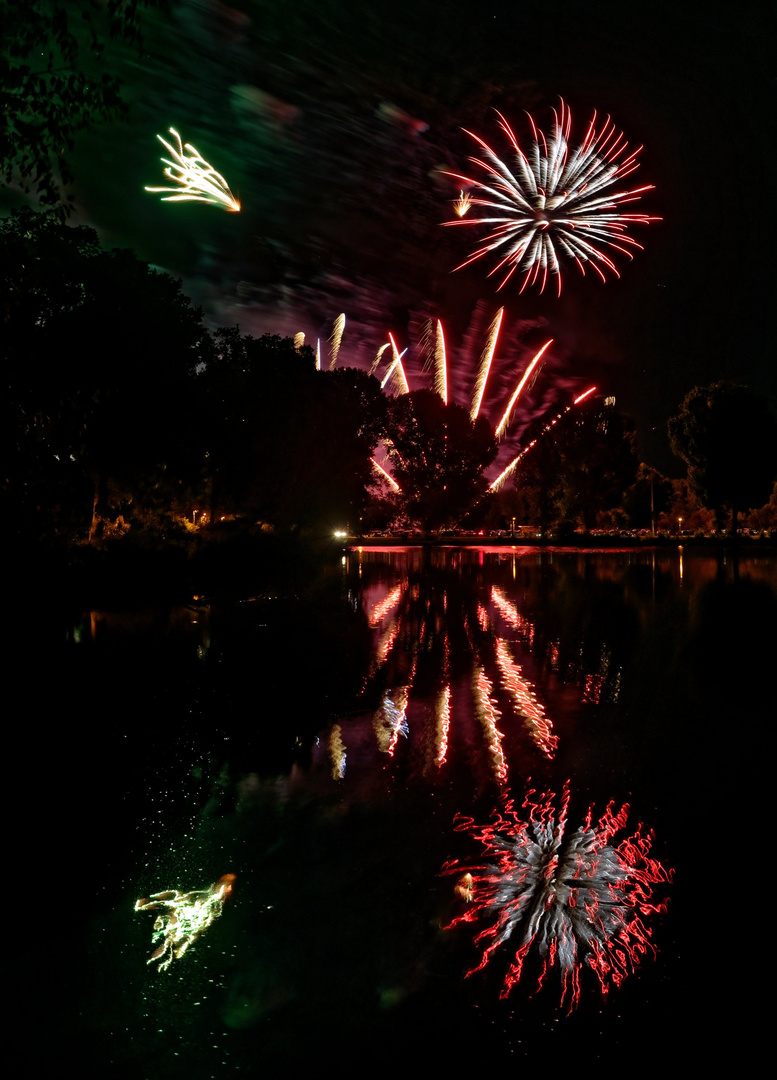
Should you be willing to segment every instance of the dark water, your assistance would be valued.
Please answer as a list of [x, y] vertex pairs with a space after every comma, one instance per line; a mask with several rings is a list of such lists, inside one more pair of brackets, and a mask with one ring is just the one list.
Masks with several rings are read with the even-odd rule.
[[[31, 1075], [72, 1064], [81, 1075], [160, 1078], [277, 1075], [280, 1070], [335, 1066], [346, 1076], [390, 1066], [469, 1070], [498, 1065], [623, 1065], [639, 1057], [702, 1064], [742, 1034], [740, 1012], [753, 945], [749, 903], [766, 808], [767, 738], [773, 724], [772, 670], [777, 654], [777, 560], [766, 554], [730, 556], [679, 550], [606, 552], [410, 548], [351, 552], [307, 588], [165, 611], [92, 613], [50, 633], [38, 678], [29, 680], [22, 731], [33, 807], [12, 876], [25, 884], [20, 959], [11, 970]], [[458, 873], [441, 874], [444, 865], [483, 866], [483, 851], [457, 814], [485, 826], [512, 801], [520, 816], [528, 792], [545, 793], [556, 814], [566, 788], [570, 829], [628, 803], [628, 823], [613, 845], [638, 828], [655, 833], [649, 855], [675, 876], [654, 890], [667, 909], [644, 916], [651, 944], [638, 968], [603, 998], [590, 968], [581, 966], [579, 1007], [568, 1016], [556, 968], [538, 993], [536, 948], [508, 997], [499, 997], [516, 942], [510, 938], [477, 973], [476, 925], [448, 926], [466, 907]], [[237, 878], [220, 916], [165, 972], [151, 962], [153, 913], [132, 911], [136, 899], [166, 890], [205, 890], [228, 872]]]

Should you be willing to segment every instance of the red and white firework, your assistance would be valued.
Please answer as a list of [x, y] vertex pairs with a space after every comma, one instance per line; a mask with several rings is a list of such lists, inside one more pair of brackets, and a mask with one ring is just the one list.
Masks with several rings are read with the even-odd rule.
[[559, 295], [561, 290], [561, 263], [565, 259], [573, 260], [584, 274], [587, 264], [604, 280], [607, 270], [620, 277], [611, 255], [615, 251], [632, 258], [632, 249], [643, 247], [626, 232], [630, 226], [660, 219], [643, 214], [623, 213], [622, 206], [637, 201], [652, 185], [623, 189], [615, 187], [638, 168], [639, 148], [633, 150], [608, 116], [598, 127], [595, 112], [577, 149], [570, 148], [571, 112], [562, 99], [547, 136], [528, 116], [533, 135], [523, 149], [507, 120], [498, 112], [500, 125], [515, 154], [512, 168], [480, 137], [467, 131], [480, 147], [484, 157], [469, 160], [481, 170], [481, 179], [450, 173], [468, 188], [470, 212], [446, 225], [487, 226], [491, 230], [461, 267], [492, 253], [501, 258], [490, 274], [506, 271], [500, 289], [517, 270], [523, 273], [522, 290], [537, 283], [542, 292], [551, 276], [556, 276]]
[[486, 860], [477, 866], [454, 861], [442, 870], [467, 881], [467, 906], [449, 926], [470, 922], [483, 925], [473, 941], [483, 950], [480, 961], [468, 974], [484, 969], [501, 946], [509, 947], [511, 956], [500, 997], [506, 997], [524, 973], [524, 967], [534, 954], [538, 964], [538, 989], [550, 968], [559, 967], [561, 982], [561, 1003], [573, 1011], [580, 999], [582, 970], [587, 967], [595, 974], [602, 992], [621, 984], [647, 953], [655, 953], [646, 919], [666, 909], [666, 901], [653, 899], [654, 886], [670, 882], [673, 874], [649, 856], [654, 837], [641, 826], [615, 846], [612, 838], [625, 827], [629, 809], [626, 804], [616, 813], [611, 802], [596, 825], [590, 809], [582, 825], [567, 833], [569, 786], [565, 785], [557, 810], [552, 793], [528, 792], [519, 814], [510, 801], [491, 825], [479, 826], [471, 819], [460, 819], [456, 830], [469, 833], [482, 844]]

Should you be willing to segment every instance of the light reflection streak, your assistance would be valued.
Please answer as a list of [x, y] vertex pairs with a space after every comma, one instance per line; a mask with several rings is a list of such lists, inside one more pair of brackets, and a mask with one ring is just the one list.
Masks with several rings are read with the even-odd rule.
[[173, 188], [155, 187], [144, 187], [147, 192], [164, 194], [161, 201], [194, 201], [220, 206], [231, 212], [240, 212], [240, 203], [231, 192], [224, 177], [213, 168], [199, 153], [194, 146], [188, 143], [184, 145], [178, 132], [172, 126], [168, 132], [175, 137], [177, 149], [169, 143], [160, 135], [155, 136], [175, 160], [161, 159], [166, 166], [162, 174], [174, 184], [179, 186]]
[[497, 586], [492, 586], [491, 593], [491, 600], [504, 620], [515, 629], [530, 637], [533, 626], [530, 622], [520, 615], [516, 607], [504, 594]]
[[[395, 732], [391, 747], [398, 748], [397, 734], [406, 727], [413, 732], [413, 756], [420, 755], [437, 769], [450, 760], [453, 745], [463, 751], [480, 743], [471, 726], [473, 719], [488, 730], [488, 741], [501, 764], [488, 766], [488, 775], [499, 775], [503, 764], [512, 769], [514, 753], [537, 755], [552, 761], [560, 743], [548, 700], [542, 700], [537, 684], [527, 677], [523, 658], [537, 652], [538, 667], [577, 685], [580, 702], [597, 700], [617, 692], [617, 672], [608, 650], [600, 648], [594, 661], [589, 648], [564, 662], [557, 642], [546, 640], [533, 621], [522, 614], [511, 597], [517, 587], [506, 576], [490, 587], [487, 603], [482, 603], [461, 575], [460, 555], [438, 552], [410, 556], [406, 575], [381, 585], [380, 601], [365, 605], [365, 617], [373, 632], [369, 672], [362, 688], [366, 720], [375, 721], [381, 732]], [[430, 559], [438, 576], [434, 590], [427, 595], [414, 575], [419, 564]], [[513, 576], [518, 559], [513, 553], [506, 568]], [[343, 724], [343, 741], [349, 743], [349, 724]], [[388, 737], [381, 748], [389, 750]]]
[[406, 580], [396, 585], [387, 596], [377, 604], [376, 604], [368, 618], [369, 625], [373, 627], [381, 623], [391, 610], [397, 606], [407, 585]]
[[502, 785], [506, 784], [508, 773], [506, 760], [502, 747], [503, 734], [496, 725], [501, 714], [493, 697], [493, 685], [482, 667], [477, 667], [475, 671], [474, 688], [476, 713], [481, 722], [486, 735], [488, 748], [496, 777]]
[[134, 911], [159, 911], [153, 925], [152, 941], [157, 947], [146, 963], [158, 962], [158, 971], [167, 970], [174, 959], [180, 959], [201, 934], [221, 915], [224, 902], [233, 890], [235, 875], [230, 873], [224, 875], [208, 889], [195, 890], [185, 893], [178, 890], [168, 890], [137, 900], [134, 907]]
[[451, 700], [451, 685], [447, 682], [438, 695], [435, 704], [437, 753], [434, 762], [439, 766], [445, 763], [447, 755], [451, 716], [450, 704]]
[[444, 334], [442, 324], [439, 319], [436, 324], [435, 348], [434, 387], [435, 391], [442, 399], [445, 404], [448, 404], [447, 372], [447, 363]]
[[505, 639], [497, 639], [496, 655], [504, 686], [511, 695], [517, 711], [524, 716], [528, 730], [537, 745], [548, 758], [553, 758], [559, 743], [558, 737], [552, 733], [552, 723], [546, 716], [543, 707], [536, 698], [530, 683], [524, 679], [520, 668], [511, 657]]
[[595, 825], [590, 807], [582, 825], [566, 834], [570, 792], [566, 783], [557, 810], [554, 793], [529, 791], [519, 813], [510, 799], [491, 825], [479, 826], [470, 818], [458, 818], [457, 831], [469, 833], [483, 847], [483, 860], [474, 866], [457, 859], [443, 866], [443, 873], [457, 876], [459, 896], [463, 872], [470, 877], [468, 907], [449, 924], [475, 923], [482, 926], [473, 940], [482, 955], [468, 975], [484, 969], [503, 946], [511, 955], [500, 996], [505, 998], [522, 977], [531, 959], [539, 990], [551, 968], [559, 968], [562, 1005], [568, 1003], [569, 1013], [579, 1004], [582, 972], [587, 969], [593, 973], [603, 994], [620, 985], [648, 954], [656, 954], [647, 918], [666, 910], [666, 899], [654, 900], [655, 886], [671, 883], [673, 873], [649, 856], [654, 836], [638, 825], [635, 832], [615, 846], [614, 836], [625, 827], [629, 811], [627, 803], [616, 813], [612, 802]]
[[373, 725], [379, 750], [393, 757], [399, 735], [408, 736], [407, 710], [410, 686], [402, 686], [394, 688], [387, 692], [380, 707], [376, 712], [373, 719]]

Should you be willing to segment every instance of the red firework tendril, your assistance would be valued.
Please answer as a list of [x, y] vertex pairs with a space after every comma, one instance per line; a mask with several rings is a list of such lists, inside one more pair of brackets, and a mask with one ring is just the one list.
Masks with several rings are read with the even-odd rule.
[[558, 966], [561, 980], [561, 1005], [568, 1003], [570, 1013], [579, 1004], [582, 969], [587, 966], [595, 974], [603, 995], [614, 985], [618, 987], [648, 953], [656, 954], [645, 919], [666, 910], [666, 899], [654, 900], [654, 886], [671, 882], [673, 872], [649, 856], [654, 836], [640, 825], [616, 846], [611, 841], [625, 826], [630, 809], [626, 803], [616, 813], [612, 801], [596, 824], [592, 824], [592, 807], [579, 828], [566, 832], [570, 791], [566, 783], [556, 811], [554, 793], [527, 792], [520, 814], [510, 800], [491, 825], [477, 826], [472, 818], [457, 817], [456, 831], [466, 832], [482, 844], [486, 861], [474, 867], [455, 860], [443, 866], [443, 875], [458, 875], [467, 885], [456, 889], [468, 906], [449, 924], [449, 928], [463, 923], [483, 924], [473, 941], [482, 951], [480, 960], [466, 975], [483, 970], [500, 947], [509, 943], [514, 950], [499, 996], [506, 997], [521, 978], [527, 958], [534, 952], [542, 963], [537, 988], [541, 987], [549, 970]]

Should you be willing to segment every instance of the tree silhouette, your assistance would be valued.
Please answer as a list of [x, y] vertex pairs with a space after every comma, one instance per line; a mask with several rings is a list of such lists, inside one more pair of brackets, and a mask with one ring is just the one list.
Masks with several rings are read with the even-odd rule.
[[725, 507], [732, 511], [731, 532], [735, 535], [738, 515], [743, 510], [758, 508], [768, 501], [777, 473], [777, 423], [764, 398], [748, 388], [740, 385], [720, 381], [710, 385], [694, 387], [686, 396], [677, 415], [670, 419], [668, 427], [671, 449], [687, 464], [690, 487], [704, 505], [715, 512], [717, 528], [720, 532]]
[[24, 191], [35, 189], [43, 206], [55, 207], [60, 221], [67, 217], [72, 207], [63, 197], [62, 186], [71, 180], [67, 158], [78, 132], [91, 125], [115, 118], [124, 111], [118, 79], [100, 70], [100, 61], [107, 41], [114, 37], [130, 42], [140, 39], [140, 8], [169, 6], [166, 0], [27, 0], [5, 0], [2, 12], [2, 37], [0, 41], [0, 167], [7, 183], [20, 182]]
[[526, 514], [544, 530], [552, 523], [564, 522], [589, 529], [596, 525], [596, 515], [622, 504], [626, 490], [635, 482], [638, 466], [635, 429], [632, 421], [616, 411], [613, 404], [596, 398], [591, 398], [568, 411], [556, 422], [557, 407], [533, 424], [524, 435], [524, 443], [537, 440], [516, 472], [515, 485], [522, 497]]
[[485, 493], [487, 485], [482, 473], [497, 455], [497, 444], [492, 428], [483, 416], [472, 422], [466, 409], [454, 403], [445, 404], [435, 392], [426, 389], [395, 397], [390, 404], [387, 423], [387, 435], [394, 476], [401, 489], [401, 504], [409, 518], [420, 523], [426, 530], [458, 522], [475, 501]]
[[268, 335], [258, 339], [241, 335], [236, 328], [217, 332], [215, 356], [198, 378], [203, 408], [203, 422], [213, 517], [236, 516], [288, 529], [355, 527], [372, 477], [371, 453], [382, 431], [385, 400], [377, 380], [363, 372], [347, 369], [325, 372], [317, 371], [310, 348], [297, 349], [291, 339]]
[[110, 515], [111, 488], [125, 500], [141, 498], [149, 506], [167, 504], [198, 474], [199, 464], [193, 438], [193, 370], [210, 355], [210, 339], [177, 281], [148, 267], [127, 250], [103, 251], [93, 229], [69, 228], [30, 210], [18, 212], [0, 224], [0, 352], [4, 358], [3, 434], [4, 492], [18, 520], [42, 531], [52, 510], [71, 523], [76, 534], [86, 521], [93, 536], [101, 518]]

